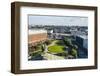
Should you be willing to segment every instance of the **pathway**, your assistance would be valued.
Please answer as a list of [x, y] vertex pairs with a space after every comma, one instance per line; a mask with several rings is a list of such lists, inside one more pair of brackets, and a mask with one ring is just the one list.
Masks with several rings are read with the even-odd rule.
[[[61, 60], [65, 58], [63, 57], [52, 54], [48, 53], [48, 47], [51, 46], [55, 45], [55, 44], [57, 41], [56, 40], [54, 41], [49, 45], [47, 45], [49, 46], [45, 45], [45, 51], [43, 55], [42, 53], [43, 58], [47, 60]], [[65, 45], [64, 44], [64, 46], [65, 46]], [[66, 46], [66, 48], [67, 48], [67, 47]]]
[[50, 46], [56, 45], [55, 44], [57, 41], [56, 40], [54, 41], [49, 45], [48, 44], [48, 48]]
[[54, 45], [56, 41], [53, 41], [50, 45], [46, 46], [48, 45], [45, 45], [45, 53], [48, 52], [48, 48], [49, 46], [53, 46]]
[[43, 55], [44, 59], [49, 60], [63, 60], [65, 58], [63, 57], [54, 55], [52, 54], [46, 53], [44, 54]]

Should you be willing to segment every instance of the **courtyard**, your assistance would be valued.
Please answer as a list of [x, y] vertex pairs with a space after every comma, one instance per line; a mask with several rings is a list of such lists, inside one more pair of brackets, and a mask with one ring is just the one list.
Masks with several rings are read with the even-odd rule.
[[70, 38], [67, 37], [63, 39], [50, 39], [40, 43], [33, 47], [32, 46], [30, 50], [32, 51], [31, 52], [29, 56], [29, 60], [52, 60], [67, 59], [73, 59], [79, 57], [76, 55], [78, 55], [77, 51], [78, 47], [77, 45], [73, 45]]

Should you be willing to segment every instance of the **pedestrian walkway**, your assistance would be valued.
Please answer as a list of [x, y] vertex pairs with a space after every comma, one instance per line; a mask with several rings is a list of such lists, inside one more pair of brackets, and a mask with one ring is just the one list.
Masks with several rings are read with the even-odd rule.
[[56, 40], [54, 41], [49, 45], [48, 44], [48, 48], [50, 46], [56, 45], [55, 44], [57, 41]]
[[44, 55], [43, 53], [43, 58], [47, 60], [63, 60], [65, 58], [63, 57], [57, 56], [49, 53], [45, 53]]

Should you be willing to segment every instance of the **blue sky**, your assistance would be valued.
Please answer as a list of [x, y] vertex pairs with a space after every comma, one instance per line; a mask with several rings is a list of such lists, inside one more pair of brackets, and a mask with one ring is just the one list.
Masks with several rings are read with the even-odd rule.
[[84, 17], [74, 16], [50, 16], [36, 15], [29, 15], [28, 18], [28, 24], [30, 25], [39, 24], [52, 25], [59, 25], [57, 26], [61, 25], [65, 25], [68, 26], [69, 25], [70, 26], [74, 25], [74, 26], [78, 25], [76, 26], [88, 26], [88, 17]]

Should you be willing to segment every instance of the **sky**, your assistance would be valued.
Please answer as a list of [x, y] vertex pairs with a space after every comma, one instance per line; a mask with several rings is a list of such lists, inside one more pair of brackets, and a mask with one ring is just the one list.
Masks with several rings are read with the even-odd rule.
[[69, 26], [88, 26], [88, 17], [72, 16], [52, 16], [48, 15], [50, 16], [38, 15], [29, 15], [28, 18], [28, 24], [31, 25], [38, 25], [36, 24], [41, 25], [59, 25], [57, 26], [62, 25], [63, 25], [66, 26], [64, 25]]

